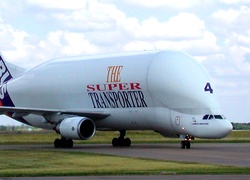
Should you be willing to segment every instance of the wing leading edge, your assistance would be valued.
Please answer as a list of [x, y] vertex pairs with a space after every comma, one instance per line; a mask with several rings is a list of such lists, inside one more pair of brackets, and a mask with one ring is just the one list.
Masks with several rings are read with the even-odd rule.
[[103, 119], [109, 116], [110, 114], [103, 111], [82, 110], [69, 110], [51, 109], [45, 109], [33, 108], [15, 107], [11, 107], [1, 106], [0, 109], [0, 114], [12, 114], [11, 117], [15, 119], [18, 118], [26, 116], [32, 114], [36, 115], [40, 115], [44, 117], [46, 119], [52, 119], [60, 115], [71, 115], [87, 117], [92, 119], [93, 120], [98, 120]]

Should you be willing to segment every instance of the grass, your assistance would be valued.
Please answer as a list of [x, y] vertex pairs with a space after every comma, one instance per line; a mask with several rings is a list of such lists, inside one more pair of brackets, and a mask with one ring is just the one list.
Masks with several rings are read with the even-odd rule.
[[[36, 132], [28, 132], [16, 133], [12, 132], [4, 133], [0, 133], [0, 144], [6, 144], [4, 145], [11, 144], [53, 144], [54, 139], [59, 138], [61, 136], [52, 131], [42, 131], [38, 133]], [[171, 142], [175, 143], [179, 143], [181, 141], [177, 138], [167, 138], [163, 137], [159, 134], [152, 131], [128, 131], [127, 136], [131, 138], [133, 144], [138, 143], [167, 143], [165, 142], [171, 143]], [[222, 142], [233, 143], [237, 142], [240, 143], [245, 142], [250, 143], [250, 131], [233, 131], [227, 138], [215, 140], [215, 139], [210, 140], [198, 139], [198, 138], [194, 141], [195, 143], [204, 142]], [[79, 144], [110, 144], [113, 138], [119, 136], [119, 132], [103, 132], [97, 131], [96, 135], [91, 139], [87, 141], [74, 141], [74, 143]]]
[[153, 160], [137, 158], [120, 157], [108, 155], [103, 155], [91, 153], [76, 152], [54, 151], [55, 150], [47, 151], [37, 150], [33, 151], [23, 150], [1, 150], [0, 163], [0, 177], [43, 176], [64, 176], [97, 175], [151, 175], [162, 174], [166, 175], [173, 174], [250, 174], [250, 167], [246, 168], [203, 164], [192, 163], [174, 162], [157, 160]]
[[[0, 177], [27, 176], [63, 176], [98, 175], [151, 175], [162, 174], [166, 175], [171, 174], [250, 174], [250, 167], [235, 167], [203, 164], [180, 162], [176, 162], [156, 160], [136, 158], [122, 157], [81, 152], [69, 152], [62, 150], [0, 150]], [[11, 132], [0, 134], [0, 144], [52, 144], [54, 139], [61, 137], [57, 133], [42, 131], [38, 133], [30, 132], [15, 133]], [[160, 134], [149, 131], [128, 131], [127, 135], [131, 138], [133, 143], [163, 143], [168, 142], [179, 143], [178, 139], [163, 138]], [[194, 142], [250, 142], [250, 131], [233, 131], [228, 137], [221, 140], [204, 140], [198, 139]], [[75, 141], [75, 143], [86, 143], [90, 144], [105, 143], [111, 143], [112, 138], [118, 136], [119, 132], [98, 132], [90, 141]]]

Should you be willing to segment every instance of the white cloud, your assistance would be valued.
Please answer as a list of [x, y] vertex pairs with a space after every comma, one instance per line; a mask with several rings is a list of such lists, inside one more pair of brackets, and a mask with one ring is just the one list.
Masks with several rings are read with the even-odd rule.
[[[105, 45], [116, 47], [117, 51], [122, 50], [126, 51], [131, 50], [141, 50], [159, 48], [163, 49], [168, 48], [174, 48], [182, 50], [189, 50], [191, 46], [195, 44], [200, 47], [200, 50], [205, 51], [206, 47], [211, 53], [218, 49], [216, 43], [216, 39], [206, 28], [204, 22], [193, 13], [180, 13], [163, 22], [158, 21], [158, 19], [151, 17], [140, 22], [136, 17], [128, 17], [121, 11], [117, 9], [114, 5], [108, 4], [103, 4], [95, 1], [90, 3], [87, 9], [74, 11], [68, 14], [55, 14], [56, 18], [70, 30], [79, 32], [82, 31], [88, 41], [94, 43], [98, 46]], [[105, 47], [102, 47], [109, 52], [112, 51]]]
[[[212, 15], [213, 18], [219, 20], [222, 26], [223, 25], [227, 24], [228, 27], [228, 25], [231, 27], [238, 26], [243, 28], [245, 27], [244, 24], [245, 23], [247, 22], [245, 18], [249, 17], [250, 13], [250, 8], [247, 6], [244, 5], [239, 8], [232, 8], [225, 10], [224, 9], [216, 11]], [[246, 26], [246, 28], [249, 28], [249, 26]]]
[[95, 54], [99, 52], [99, 51], [98, 47], [93, 44], [92, 44], [85, 38], [84, 34], [80, 33], [69, 32], [59, 31], [50, 32], [45, 40], [41, 41], [38, 45], [37, 53], [36, 54], [37, 58], [41, 61], [47, 60], [52, 58], [56, 58], [62, 56], [73, 56], [83, 54]]
[[[186, 51], [195, 55], [209, 54], [218, 52], [219, 48], [217, 44], [217, 39], [215, 35], [207, 30], [205, 23], [201, 20], [195, 15], [191, 13], [181, 13], [176, 16], [174, 16], [167, 21], [163, 22], [159, 22], [157, 19], [152, 17], [141, 22], [137, 19], [129, 19], [129, 21], [125, 22], [125, 28], [124, 28], [133, 39], [137, 39], [126, 44], [125, 47], [126, 50], [135, 48], [136, 50], [155, 49], [164, 49], [168, 48]], [[126, 25], [130, 23], [130, 26]], [[131, 27], [127, 29], [126, 27]]]
[[220, 10], [212, 14], [212, 17], [215, 18], [219, 19], [224, 21], [231, 22], [238, 18], [240, 14], [240, 12], [236, 10], [232, 9], [227, 9], [229, 10]]
[[135, 0], [127, 0], [128, 3], [144, 7], [151, 8], [155, 8], [170, 7], [180, 9], [187, 9], [196, 6], [203, 2], [200, 2], [196, 0], [180, 0], [182, 1], [170, 0], [139, 0], [133, 1]]
[[74, 55], [85, 54], [94, 54], [98, 52], [98, 48], [94, 45], [89, 42], [89, 41], [85, 39], [84, 35], [81, 33], [64, 33], [64, 37], [63, 37], [66, 42], [61, 52], [66, 54], [70, 56]]
[[218, 0], [222, 3], [231, 5], [235, 4], [244, 3], [250, 3], [250, 0]]
[[110, 4], [99, 3], [96, 1], [90, 1], [86, 7], [78, 10], [67, 13], [57, 13], [53, 15], [66, 27], [74, 29], [72, 30], [91, 31], [106, 31], [110, 30], [115, 29], [117, 25], [117, 20], [122, 21], [125, 17], [124, 13], [118, 10], [114, 5]]
[[0, 37], [1, 41], [0, 48], [3, 52], [3, 50], [13, 49], [13, 46], [11, 46], [12, 41], [14, 41], [14, 38], [11, 32], [13, 32], [14, 31], [12, 27], [9, 25], [5, 24], [1, 18], [0, 19]]
[[242, 74], [248, 75], [250, 79], [250, 62], [245, 59], [245, 54], [250, 53], [250, 51], [248, 52], [247, 52], [241, 48], [237, 46], [233, 46], [235, 47], [231, 47], [230, 50], [231, 57], [234, 61], [235, 64], [234, 64]]
[[250, 41], [250, 30], [249, 30], [247, 31], [246, 31], [244, 35], [235, 33], [232, 33], [232, 37], [231, 35], [230, 39], [228, 39], [227, 43], [230, 44], [234, 44], [232, 43], [240, 45], [242, 47], [248, 47], [249, 49]]
[[45, 8], [61, 9], [63, 10], [76, 9], [80, 9], [85, 8], [88, 2], [88, 0], [83, 0], [85, 1], [79, 0], [51, 0], [26, 0], [28, 4], [29, 4], [42, 7]]
[[139, 21], [134, 21], [133, 31], [135, 38], [145, 39], [156, 39], [177, 40], [194, 39], [201, 38], [203, 31], [206, 29], [203, 21], [198, 18], [198, 17], [191, 13], [181, 13], [171, 18], [167, 21], [163, 22], [159, 22], [156, 18], [152, 17], [143, 21], [139, 24], [135, 24], [136, 22], [139, 23]]
[[142, 41], [132, 41], [128, 43], [123, 46], [123, 50], [128, 52], [139, 51], [150, 50], [154, 49], [154, 47], [150, 42]]
[[33, 47], [34, 46], [30, 44], [26, 41], [28, 40], [30, 36], [24, 31], [13, 28], [11, 25], [7, 24], [1, 19], [0, 20], [0, 38], [1, 40], [0, 49], [3, 53], [4, 56], [8, 57], [9, 60], [13, 62], [21, 60], [19, 59], [22, 58], [27, 58], [27, 55]]
[[[205, 47], [209, 46], [217, 49], [216, 41], [216, 37], [212, 33], [208, 32], [203, 21], [198, 18], [198, 17], [191, 13], [181, 13], [171, 18], [167, 21], [163, 22], [159, 22], [157, 19], [152, 17], [141, 22], [136, 19], [130, 19], [125, 23], [125, 30], [129, 32], [129, 33], [133, 38], [150, 42], [162, 42], [159, 44], [164, 44], [164, 40], [167, 47], [170, 42], [172, 44], [172, 48], [176, 47], [179, 49], [190, 47], [190, 44], [196, 44], [200, 47]], [[127, 29], [126, 27], [131, 27]]]

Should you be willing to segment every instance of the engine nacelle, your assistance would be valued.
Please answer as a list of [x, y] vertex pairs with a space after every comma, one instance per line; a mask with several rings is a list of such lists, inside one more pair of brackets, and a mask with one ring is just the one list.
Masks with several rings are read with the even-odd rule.
[[67, 118], [62, 121], [58, 126], [57, 124], [56, 131], [58, 132], [64, 137], [66, 138], [80, 140], [80, 139], [85, 140], [87, 140], [93, 137], [95, 133], [96, 129], [95, 123], [90, 119], [85, 117], [73, 117], [71, 118]]

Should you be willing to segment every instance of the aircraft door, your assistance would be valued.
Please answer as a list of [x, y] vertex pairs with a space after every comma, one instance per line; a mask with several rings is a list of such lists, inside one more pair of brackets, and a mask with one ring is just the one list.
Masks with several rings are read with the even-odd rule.
[[196, 121], [195, 117], [191, 115], [185, 114], [178, 112], [172, 110], [171, 113], [171, 119], [172, 125], [175, 131], [179, 134], [190, 134], [190, 133], [195, 131], [194, 126], [193, 128], [193, 123], [197, 122]]

